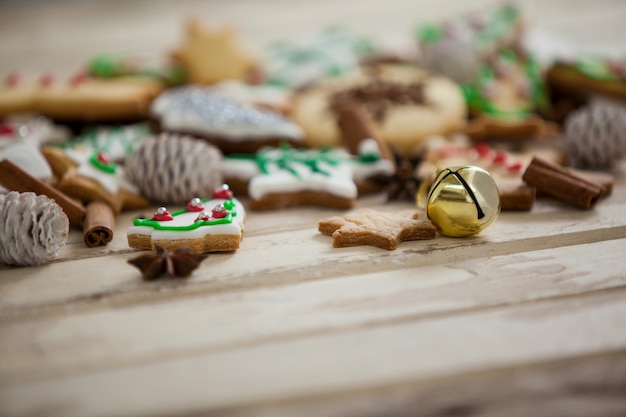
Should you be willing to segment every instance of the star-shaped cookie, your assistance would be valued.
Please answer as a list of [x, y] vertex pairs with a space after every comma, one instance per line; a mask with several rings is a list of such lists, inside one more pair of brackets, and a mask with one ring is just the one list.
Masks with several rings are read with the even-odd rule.
[[436, 228], [427, 220], [419, 220], [419, 212], [410, 210], [393, 213], [381, 212], [371, 209], [359, 209], [341, 216], [335, 216], [320, 220], [318, 224], [318, 230], [323, 234], [333, 237], [333, 247], [339, 248], [352, 246], [369, 245], [389, 250], [395, 250], [401, 241], [432, 239], [436, 236]]
[[223, 27], [215, 28], [206, 26], [199, 19], [190, 19], [187, 25], [187, 31], [184, 43], [172, 52], [172, 57], [186, 70], [189, 82], [196, 84], [213, 84], [224, 80], [235, 79], [244, 80], [250, 77], [259, 67], [257, 60], [240, 42], [234, 29], [230, 27]]

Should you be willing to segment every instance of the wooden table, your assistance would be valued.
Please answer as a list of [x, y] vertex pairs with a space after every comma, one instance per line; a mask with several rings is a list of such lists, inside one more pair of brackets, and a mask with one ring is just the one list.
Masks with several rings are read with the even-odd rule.
[[[330, 238], [317, 233], [317, 220], [338, 212], [306, 208], [267, 213], [249, 213], [242, 247], [235, 253], [210, 255], [190, 279], [147, 282], [126, 261], [138, 254], [127, 247], [125, 231], [138, 211], [119, 215], [115, 237], [109, 246], [93, 249], [84, 248], [81, 233], [73, 231], [59, 259], [45, 266], [25, 268], [0, 267], [0, 416], [28, 416], [259, 415], [362, 416], [429, 415], [452, 416], [592, 416], [626, 415], [626, 168], [617, 169], [614, 195], [586, 212], [549, 200], [540, 200], [530, 213], [503, 213], [493, 226], [478, 236], [462, 239], [439, 237], [434, 240], [403, 243], [395, 252], [369, 247], [333, 249]], [[34, 76], [46, 70], [71, 72], [95, 52], [126, 48], [161, 54], [180, 40], [183, 18], [193, 12], [212, 22], [236, 22], [245, 38], [258, 45], [286, 36], [312, 33], [334, 22], [369, 34], [410, 33], [415, 23], [496, 4], [492, 1], [362, 1], [357, 3], [264, 1], [159, 2], [64, 2], [16, 2], [0, 4], [0, 76], [16, 68]], [[626, 47], [626, 3], [619, 1], [576, 2], [554, 0], [521, 3], [531, 24], [585, 45]], [[359, 199], [358, 206], [390, 211], [411, 207], [410, 203], [385, 204], [383, 195]]]

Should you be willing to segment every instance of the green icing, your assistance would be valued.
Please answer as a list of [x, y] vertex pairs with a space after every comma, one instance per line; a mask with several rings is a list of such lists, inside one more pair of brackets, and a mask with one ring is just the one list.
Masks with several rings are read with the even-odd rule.
[[443, 32], [440, 26], [435, 24], [427, 24], [420, 27], [417, 34], [419, 40], [425, 43], [433, 43], [437, 42], [443, 38]]
[[[484, 90], [492, 83], [496, 80], [496, 75], [493, 69], [485, 64], [480, 67], [474, 80], [464, 84], [461, 87], [467, 103], [469, 107], [499, 119], [508, 120], [521, 120], [531, 115], [533, 110], [544, 110], [549, 106], [546, 91], [539, 64], [534, 58], [529, 57], [523, 62], [522, 69], [524, 74], [528, 80], [530, 93], [529, 98], [530, 104], [529, 108], [514, 110], [505, 110], [498, 108], [494, 102], [484, 94]], [[499, 57], [506, 63], [514, 65], [518, 65], [518, 59], [514, 52], [508, 49], [504, 49]]]
[[[198, 221], [186, 226], [172, 226], [167, 224], [167, 222], [162, 222], [150, 219], [135, 219], [133, 223], [136, 226], [145, 226], [153, 228], [157, 230], [172, 231], [189, 231], [197, 229], [201, 227], [232, 223], [233, 218], [237, 216], [237, 212], [235, 210], [235, 204], [231, 199], [223, 202], [224, 207], [230, 212], [225, 217], [217, 219], [213, 219], [206, 221]], [[172, 217], [176, 217], [180, 215], [188, 212], [185, 208], [171, 213]], [[204, 199], [201, 203], [205, 204], [208, 200]]]
[[246, 159], [254, 161], [262, 174], [269, 174], [268, 165], [274, 164], [282, 170], [289, 172], [296, 177], [301, 177], [293, 166], [300, 165], [304, 165], [314, 172], [328, 176], [331, 174], [321, 168], [319, 164], [324, 163], [335, 166], [342, 162], [341, 158], [333, 155], [330, 149], [308, 150], [300, 150], [292, 148], [286, 144], [276, 149], [266, 149], [258, 151], [255, 155], [241, 154], [228, 155], [228, 158], [239, 159]]
[[585, 57], [574, 62], [573, 67], [575, 70], [589, 77], [603, 81], [626, 81], [626, 80], [618, 75], [608, 64], [605, 58], [599, 57]]
[[105, 163], [99, 160], [98, 155], [98, 153], [95, 153], [90, 156], [89, 161], [91, 164], [97, 168], [102, 171], [110, 174], [114, 174], [116, 171], [117, 166], [113, 163]]
[[171, 85], [178, 85], [184, 83], [187, 77], [184, 70], [177, 66], [167, 66], [161, 67], [156, 64], [152, 64], [148, 65], [141, 60], [134, 57], [129, 53], [121, 53], [117, 54], [104, 54], [98, 55], [90, 59], [87, 64], [87, 72], [94, 77], [105, 78], [109, 79], [126, 76], [135, 76], [160, 79]]
[[54, 146], [64, 149], [79, 147], [83, 147], [96, 152], [104, 152], [111, 155], [115, 145], [121, 147], [124, 155], [130, 154], [134, 149], [138, 142], [151, 133], [150, 127], [146, 123], [143, 123], [127, 127], [122, 126], [100, 127], [89, 127], [80, 135], [71, 139], [55, 144]]
[[[504, 5], [496, 9], [489, 17], [485, 24], [480, 30], [472, 29], [473, 40], [480, 46], [486, 46], [506, 36], [520, 19], [520, 13], [518, 8], [510, 4]], [[427, 23], [418, 27], [416, 35], [419, 40], [425, 43], [435, 43], [445, 38], [443, 24]], [[466, 26], [470, 26], [469, 17], [461, 19], [460, 24]]]
[[479, 43], [485, 43], [502, 38], [507, 34], [520, 18], [520, 11], [513, 5], [503, 5], [494, 12], [491, 19], [488, 21], [486, 26], [477, 35], [477, 39]]
[[122, 75], [128, 70], [122, 60], [113, 58], [113, 57], [102, 55], [100, 55], [93, 58], [88, 62], [87, 67], [88, 73], [96, 77], [107, 78], [113, 78]]

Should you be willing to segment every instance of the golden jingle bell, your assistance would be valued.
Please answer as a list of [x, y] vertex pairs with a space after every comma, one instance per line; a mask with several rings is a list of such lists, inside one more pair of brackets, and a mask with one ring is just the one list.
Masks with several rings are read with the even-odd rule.
[[428, 194], [426, 209], [428, 217], [442, 235], [453, 237], [463, 237], [476, 234], [485, 229], [495, 221], [500, 212], [500, 201], [499, 192], [495, 182], [491, 175], [483, 169], [475, 166], [462, 166], [443, 169], [438, 173], [431, 185]]

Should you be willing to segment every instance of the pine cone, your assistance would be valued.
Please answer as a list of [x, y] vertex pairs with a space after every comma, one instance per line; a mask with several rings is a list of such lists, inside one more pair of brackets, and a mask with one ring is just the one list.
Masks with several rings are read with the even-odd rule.
[[129, 180], [136, 185], [145, 197], [161, 204], [183, 204], [195, 197], [210, 196], [213, 189], [222, 183], [222, 154], [217, 148], [205, 142], [189, 137], [173, 135], [164, 133], [157, 136], [145, 139], [129, 157], [126, 162], [126, 175]]
[[616, 104], [598, 101], [591, 104], [573, 113], [566, 119], [564, 128], [566, 149], [572, 166], [582, 168], [608, 170], [620, 159], [626, 155], [626, 107]]
[[479, 54], [471, 44], [453, 40], [447, 40], [445, 39], [433, 44], [423, 46], [421, 64], [428, 70], [434, 73], [443, 75], [459, 83], [464, 83], [472, 81], [477, 74], [481, 63], [481, 58]]
[[66, 242], [69, 231], [69, 221], [62, 209], [55, 201], [45, 196], [38, 196], [31, 192], [22, 193], [10, 192], [5, 195], [0, 195], [0, 222], [3, 226], [0, 230], [0, 261], [10, 265], [39, 265], [57, 257], [58, 251]]

